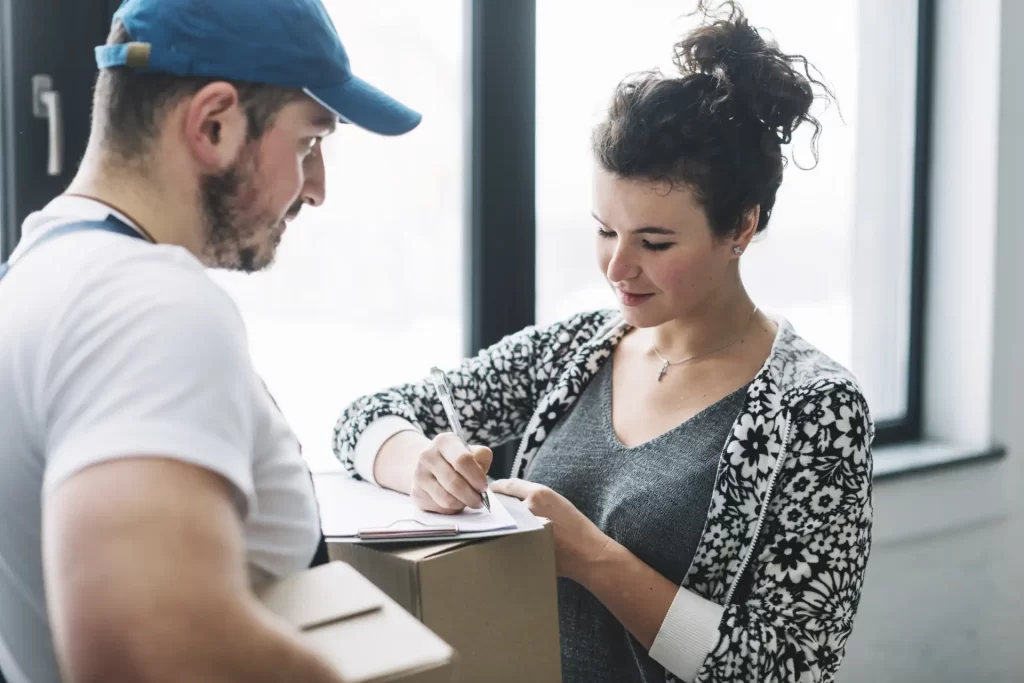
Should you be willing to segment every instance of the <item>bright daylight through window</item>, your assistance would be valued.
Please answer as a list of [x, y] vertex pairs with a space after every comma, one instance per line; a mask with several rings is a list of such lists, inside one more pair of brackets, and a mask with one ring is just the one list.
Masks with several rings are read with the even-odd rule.
[[[329, 443], [334, 420], [347, 402], [368, 391], [426, 376], [431, 364], [456, 364], [463, 354], [466, 102], [465, 7], [463, 0], [391, 0], [373, 3], [326, 0], [352, 58], [354, 71], [424, 113], [423, 124], [408, 137], [384, 138], [343, 126], [325, 145], [328, 200], [323, 208], [305, 211], [287, 232], [276, 265], [259, 275], [216, 274], [243, 309], [256, 365], [296, 430], [314, 470], [336, 467]], [[743, 277], [759, 306], [789, 319], [797, 330], [859, 375], [877, 420], [899, 418], [906, 412], [915, 116], [917, 3], [862, 0], [746, 0], [742, 4], [755, 26], [770, 26], [784, 51], [804, 53], [836, 91], [840, 106], [814, 110], [823, 123], [819, 164], [811, 171], [810, 129], [799, 130], [769, 230], [743, 257]], [[684, 16], [696, 4], [681, 0], [537, 0], [537, 320], [547, 324], [577, 311], [616, 304], [595, 266], [595, 227], [592, 223], [590, 131], [617, 82], [628, 73], [657, 66], [671, 70], [671, 46], [697, 19]]]
[[[876, 0], [744, 0], [741, 4], [755, 27], [769, 26], [784, 52], [804, 54], [835, 90], [840, 106], [813, 110], [823, 124], [818, 165], [808, 172], [797, 167], [812, 165], [809, 127], [799, 130], [767, 233], [744, 255], [742, 271], [747, 288], [761, 308], [789, 319], [799, 332], [858, 375], [877, 420], [899, 418], [906, 412], [914, 145], [917, 3]], [[537, 70], [538, 322], [551, 322], [582, 309], [615, 306], [614, 298], [595, 268], [595, 226], [591, 217], [591, 178], [590, 131], [619, 80], [628, 73], [659, 67], [671, 74], [672, 45], [698, 18], [683, 16], [697, 4], [670, 0], [537, 0]]]
[[249, 276], [217, 273], [216, 277], [237, 300], [247, 324], [254, 363], [301, 439], [307, 460], [315, 471], [337, 467], [330, 448], [333, 423], [346, 403], [364, 393], [426, 375], [432, 364], [456, 364], [463, 353], [462, 303], [464, 168], [463, 146], [464, 114], [463, 3], [459, 0], [363, 2], [324, 1], [350, 55], [354, 72], [424, 114], [420, 128], [400, 138], [385, 138], [343, 125], [324, 145], [328, 196], [324, 207], [304, 210], [285, 235], [276, 263], [267, 272]]

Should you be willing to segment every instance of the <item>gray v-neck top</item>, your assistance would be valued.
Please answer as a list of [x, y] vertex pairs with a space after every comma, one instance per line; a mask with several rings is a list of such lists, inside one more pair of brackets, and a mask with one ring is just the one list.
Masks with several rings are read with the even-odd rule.
[[[689, 569], [706, 521], [722, 450], [732, 426], [742, 409], [747, 387], [741, 388], [671, 430], [639, 446], [628, 448], [619, 441], [612, 424], [612, 361], [602, 367], [573, 406], [540, 447], [525, 474], [525, 479], [548, 486], [568, 499], [599, 528], [673, 583], [680, 584]], [[664, 683], [665, 671], [599, 600], [574, 581], [559, 579], [558, 583], [563, 683]]]

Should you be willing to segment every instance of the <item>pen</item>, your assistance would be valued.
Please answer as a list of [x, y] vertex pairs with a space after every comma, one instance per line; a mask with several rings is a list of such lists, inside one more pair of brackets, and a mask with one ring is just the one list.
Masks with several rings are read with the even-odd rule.
[[[462, 429], [454, 403], [454, 399], [450, 383], [445, 373], [437, 367], [432, 367], [431, 372], [431, 378], [453, 433], [462, 443], [466, 449], [470, 450], [465, 434]], [[481, 493], [482, 502], [489, 512], [491, 507], [487, 490]]]

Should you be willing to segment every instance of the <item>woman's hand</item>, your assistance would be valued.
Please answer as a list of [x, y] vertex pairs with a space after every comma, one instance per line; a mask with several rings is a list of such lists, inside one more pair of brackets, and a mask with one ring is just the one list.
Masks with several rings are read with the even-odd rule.
[[496, 481], [491, 487], [492, 491], [517, 498], [524, 501], [527, 507], [534, 515], [548, 519], [552, 522], [555, 545], [557, 570], [559, 575], [585, 585], [588, 570], [596, 565], [613, 540], [605, 534], [567, 499], [546, 486], [518, 479]]
[[493, 458], [492, 451], [487, 447], [473, 446], [469, 451], [453, 433], [443, 433], [423, 445], [416, 461], [409, 493], [417, 507], [425, 511], [446, 514], [456, 514], [468, 507], [476, 509], [483, 506], [481, 494], [487, 487], [487, 474]]

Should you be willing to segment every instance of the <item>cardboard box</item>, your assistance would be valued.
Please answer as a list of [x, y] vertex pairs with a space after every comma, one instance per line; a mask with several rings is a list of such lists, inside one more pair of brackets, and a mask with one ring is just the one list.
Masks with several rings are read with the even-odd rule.
[[258, 597], [273, 612], [300, 630], [303, 643], [333, 665], [347, 683], [450, 683], [456, 680], [456, 656], [452, 648], [351, 567], [341, 562], [332, 562], [272, 584], [259, 590]]
[[546, 520], [541, 529], [481, 540], [404, 544], [358, 544], [328, 541], [331, 557], [349, 563], [459, 652], [459, 676], [465, 683], [560, 683], [561, 677], [559, 626], [554, 546], [551, 526]]

